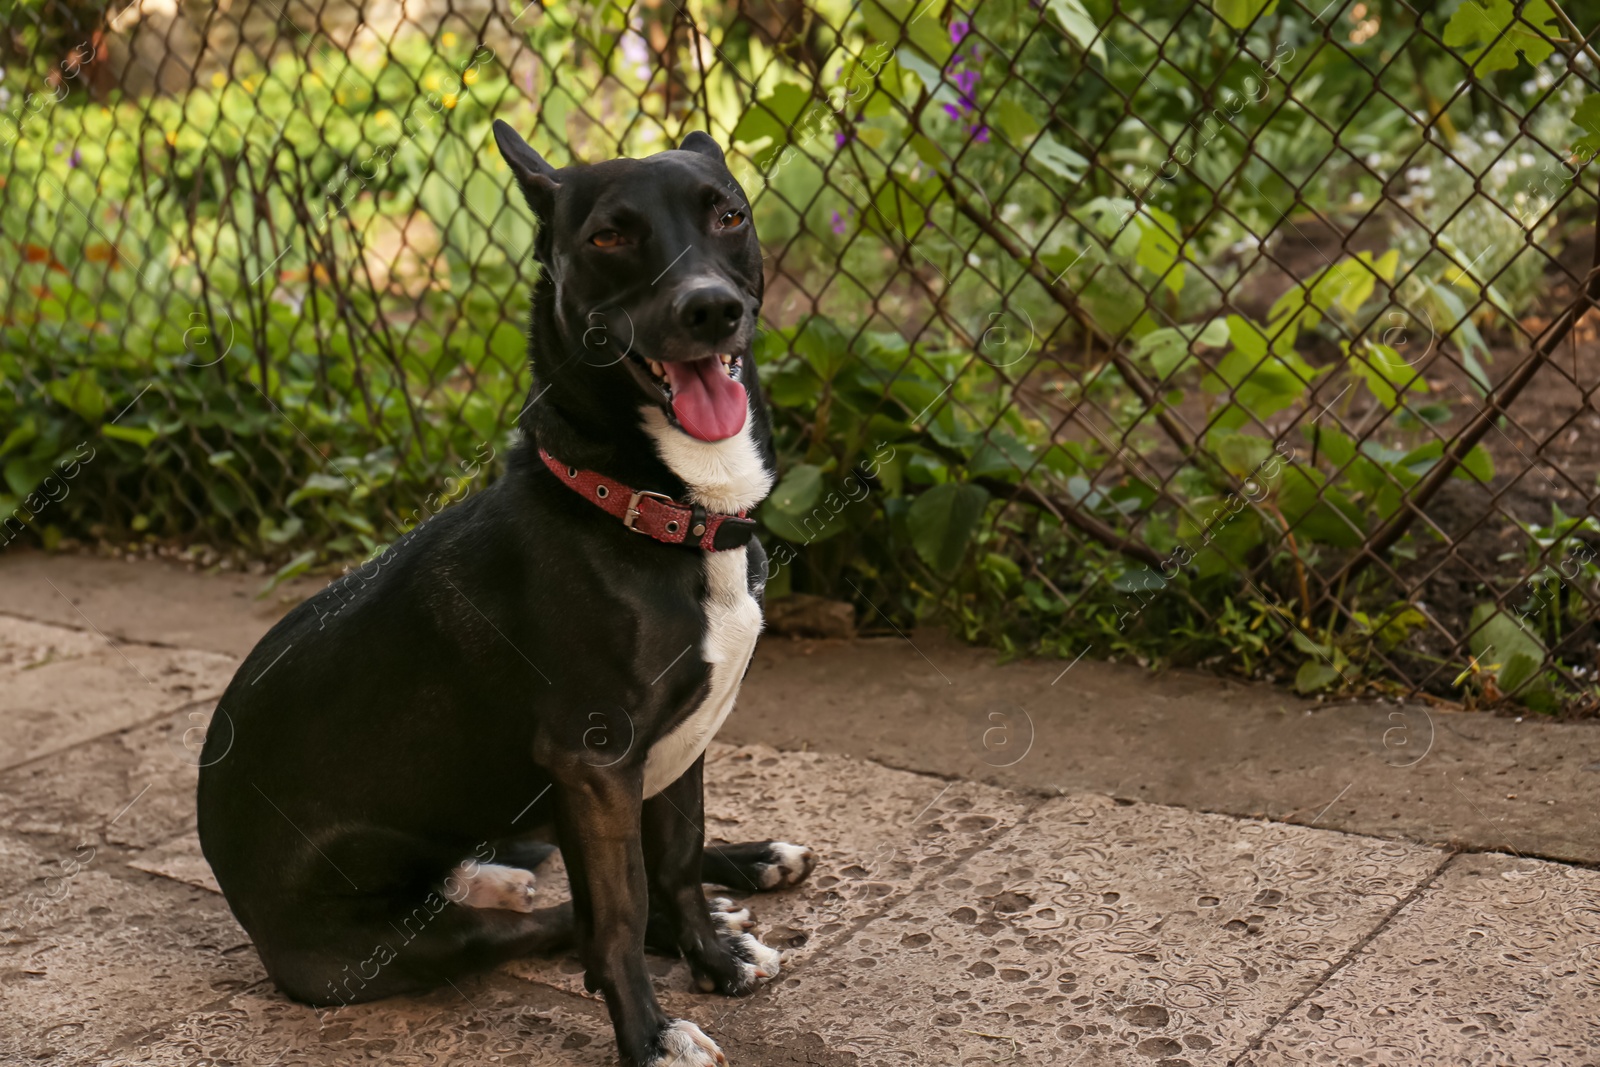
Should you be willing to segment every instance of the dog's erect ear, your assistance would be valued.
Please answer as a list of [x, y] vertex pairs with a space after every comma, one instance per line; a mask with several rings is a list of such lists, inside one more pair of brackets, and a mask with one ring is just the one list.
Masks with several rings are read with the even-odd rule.
[[712, 137], [702, 131], [694, 131], [686, 136], [678, 150], [694, 152], [711, 158], [720, 163], [725, 161], [724, 153]]
[[531, 208], [542, 218], [548, 217], [553, 206], [554, 196], [558, 185], [557, 172], [504, 121], [496, 119], [493, 124], [494, 137], [502, 156], [513, 172]]

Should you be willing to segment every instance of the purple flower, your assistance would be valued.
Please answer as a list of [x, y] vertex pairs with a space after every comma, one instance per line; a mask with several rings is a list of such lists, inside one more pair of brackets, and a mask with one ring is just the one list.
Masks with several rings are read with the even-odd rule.
[[75, 169], [82, 165], [81, 150], [74, 148], [68, 161], [69, 168]]
[[[832, 231], [837, 235], [845, 235], [847, 228], [846, 217], [842, 215], [836, 210], [832, 214]], [[854, 211], [847, 210], [851, 215]]]
[[836, 131], [834, 137], [837, 147], [841, 148], [845, 145], [852, 139], [852, 135], [846, 131]]
[[963, 20], [955, 20], [950, 23], [949, 32], [952, 45], [959, 46], [963, 39], [970, 33], [970, 22]]
[[963, 112], [955, 104], [947, 104], [942, 105], [944, 110], [952, 121], [959, 121]]
[[974, 141], [980, 143], [987, 143], [989, 140], [989, 128], [985, 125], [980, 124], [971, 126], [969, 131], [972, 135]]
[[960, 90], [963, 97], [970, 100], [978, 82], [979, 74], [977, 70], [967, 69], [954, 74], [952, 79]]
[[53, 150], [55, 154], [59, 155], [64, 151], [65, 147], [64, 142], [55, 142]]

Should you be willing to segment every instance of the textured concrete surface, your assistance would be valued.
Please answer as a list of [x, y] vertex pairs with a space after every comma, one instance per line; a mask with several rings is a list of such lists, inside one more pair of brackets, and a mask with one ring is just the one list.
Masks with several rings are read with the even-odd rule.
[[200, 651], [114, 644], [92, 633], [86, 634], [8, 617], [0, 626], [0, 643], [11, 650], [0, 663], [0, 692], [5, 693], [4, 715], [0, 715], [0, 767], [13, 766], [149, 719], [181, 703], [220, 696], [232, 675], [235, 661], [228, 656]]
[[1260, 1048], [1241, 1060], [1240, 1067], [1361, 1064], [1428, 1067], [1469, 1064], [1600, 1065], [1600, 873], [1501, 855], [1458, 855], [1429, 887], [1406, 907], [1343, 968], [1312, 993], [1264, 1037]]
[[[1179, 674], [1158, 677], [1095, 662], [996, 666], [983, 654], [913, 634], [915, 642], [766, 643], [736, 715], [708, 763], [708, 835], [718, 840], [782, 837], [816, 847], [820, 863], [807, 885], [775, 895], [729, 889], [754, 910], [758, 934], [785, 953], [783, 976], [746, 1000], [693, 993], [681, 962], [653, 957], [652, 976], [668, 1012], [697, 1021], [738, 1065], [869, 1064], [1217, 1067], [1382, 1064], [1600, 1065], [1600, 872], [1514, 853], [1592, 856], [1600, 729], [1401, 709], [1316, 707], [1278, 690]], [[214, 702], [238, 655], [283, 607], [234, 595], [260, 579], [175, 578], [171, 567], [0, 558], [0, 1020], [0, 1064], [609, 1064], [616, 1061], [602, 1001], [585, 994], [574, 958], [527, 959], [428, 995], [318, 1013], [274, 991], [206, 869], [193, 828], [195, 765]], [[560, 900], [566, 888], [558, 856], [539, 870], [541, 896]]]

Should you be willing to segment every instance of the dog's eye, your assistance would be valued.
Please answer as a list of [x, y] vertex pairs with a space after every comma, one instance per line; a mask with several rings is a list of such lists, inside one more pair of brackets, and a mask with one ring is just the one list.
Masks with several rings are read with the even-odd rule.
[[595, 247], [608, 248], [617, 246], [622, 243], [622, 236], [615, 230], [602, 230], [591, 236], [590, 241]]
[[743, 225], [746, 220], [746, 215], [742, 209], [734, 209], [725, 213], [719, 221], [723, 229], [735, 229]]

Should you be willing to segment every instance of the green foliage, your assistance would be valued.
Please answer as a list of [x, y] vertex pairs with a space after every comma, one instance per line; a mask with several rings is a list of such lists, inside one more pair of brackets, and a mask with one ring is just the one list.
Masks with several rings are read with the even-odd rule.
[[[645, 15], [609, 2], [552, 5], [516, 25], [541, 80], [514, 83], [501, 55], [447, 35], [400, 34], [383, 53], [246, 54], [186, 95], [89, 100], [80, 86], [18, 127], [0, 200], [1, 246], [0, 509], [53, 545], [65, 536], [228, 541], [281, 564], [280, 577], [368, 553], [489, 477], [527, 393], [521, 322], [533, 229], [487, 136], [493, 116], [525, 129], [555, 164], [661, 150], [686, 128], [706, 128], [725, 144], [772, 256], [770, 322], [756, 353], [775, 414], [782, 478], [758, 515], [774, 547], [774, 586], [865, 599], [898, 623], [936, 618], [1013, 651], [1108, 654], [1281, 673], [1308, 694], [1374, 684], [1395, 657], [1416, 656], [1425, 618], [1369, 575], [1327, 619], [1308, 619], [1316, 584], [1404, 506], [1405, 496], [1444, 456], [1438, 431], [1457, 411], [1426, 360], [1448, 345], [1480, 394], [1490, 390], [1488, 333], [1527, 308], [1540, 274], [1517, 256], [1558, 227], [1555, 209], [1503, 211], [1528, 167], [1500, 168], [1495, 143], [1523, 132], [1508, 116], [1448, 107], [1466, 67], [1520, 107], [1535, 95], [1506, 72], [1550, 62], [1561, 30], [1549, 3], [1467, 2], [1423, 18], [1461, 57], [1427, 44], [1404, 19], [1374, 19], [1367, 54], [1406, 68], [1379, 93], [1352, 37], [1276, 0], [1217, 0], [1214, 19], [1180, 4], [1116, 10], [1099, 0], [993, 0], [972, 9], [904, 0], [820, 0], [804, 47], [712, 19], [716, 64], [670, 36], [677, 77], [694, 70], [694, 95], [674, 94], [628, 52]], [[1314, 216], [1345, 225], [1375, 251], [1327, 251], [1263, 311], [1240, 297], [1261, 235], [1296, 231]], [[1498, 690], [1549, 693], [1545, 657], [1576, 624], [1572, 597], [1520, 624], [1492, 612], [1473, 622], [1519, 648], [1493, 669]], [[1559, 106], [1527, 119], [1545, 143], [1600, 145], [1600, 98], [1562, 90]], [[1363, 226], [1369, 203], [1405, 178], [1419, 227]], [[1176, 410], [1198, 433], [1191, 449], [1172, 446], [1158, 420]], [[1451, 473], [1489, 483], [1496, 471], [1480, 444]], [[1358, 400], [1384, 416], [1358, 434], [1337, 418]], [[10, 69], [8, 85], [38, 89], [44, 61]], [[1131, 541], [1134, 558], [1081, 532], [1087, 524]], [[1583, 531], [1563, 516], [1544, 532], [1564, 544]], [[1450, 167], [1429, 128], [1478, 169]], [[66, 496], [39, 495], [72, 468]]]

